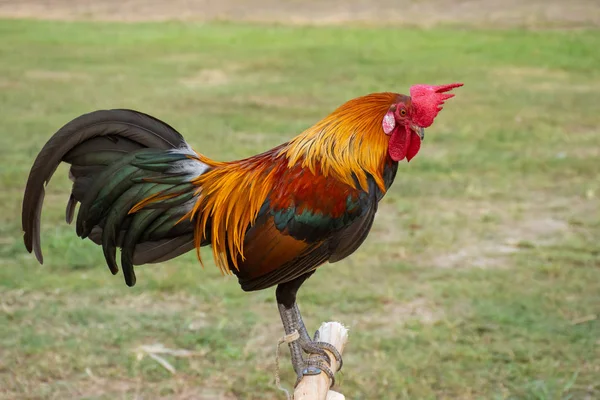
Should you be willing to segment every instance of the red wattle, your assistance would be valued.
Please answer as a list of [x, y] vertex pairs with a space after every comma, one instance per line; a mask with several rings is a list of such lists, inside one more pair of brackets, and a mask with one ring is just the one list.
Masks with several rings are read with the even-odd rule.
[[388, 152], [393, 161], [399, 162], [405, 158], [409, 161], [420, 151], [421, 140], [418, 134], [408, 127], [397, 126], [393, 131], [390, 137], [388, 145]]
[[405, 130], [401, 126], [397, 126], [393, 131], [390, 137], [388, 145], [388, 152], [393, 161], [397, 162], [400, 161], [406, 157], [407, 147], [407, 136]]
[[421, 144], [421, 139], [417, 133], [409, 129], [410, 132], [408, 133], [407, 134], [410, 139], [409, 140], [409, 144], [407, 149], [406, 156], [408, 162], [419, 152]]

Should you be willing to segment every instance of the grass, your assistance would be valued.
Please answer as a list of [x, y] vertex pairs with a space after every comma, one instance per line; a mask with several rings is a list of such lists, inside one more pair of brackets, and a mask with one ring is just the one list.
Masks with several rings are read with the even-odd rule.
[[[420, 154], [411, 164], [402, 163], [395, 185], [383, 201], [370, 238], [350, 259], [323, 268], [303, 286], [299, 299], [307, 324], [315, 329], [324, 320], [340, 320], [352, 329], [338, 388], [350, 399], [442, 398], [481, 399], [579, 399], [600, 397], [600, 255], [599, 174], [600, 34], [595, 30], [553, 31], [438, 29], [315, 28], [229, 24], [41, 22], [0, 20], [0, 118], [3, 124], [0, 145], [0, 397], [8, 399], [123, 399], [128, 398], [261, 399], [284, 398], [273, 386], [275, 344], [282, 333], [272, 290], [250, 294], [242, 292], [233, 278], [222, 277], [210, 262], [204, 271], [191, 254], [165, 264], [137, 268], [138, 283], [132, 290], [107, 272], [99, 247], [80, 241], [62, 218], [70, 186], [64, 167], [59, 168], [46, 195], [42, 239], [46, 263], [40, 267], [22, 246], [19, 214], [24, 184], [35, 155], [54, 131], [72, 118], [94, 109], [124, 107], [142, 110], [173, 124], [198, 151], [226, 161], [259, 153], [292, 137], [349, 98], [382, 90], [406, 92], [412, 83], [465, 83], [429, 130]], [[198, 353], [188, 358], [165, 356], [178, 370], [174, 376], [149, 357], [138, 357], [139, 346], [156, 343]], [[286, 357], [283, 380], [290, 385], [295, 379]]]

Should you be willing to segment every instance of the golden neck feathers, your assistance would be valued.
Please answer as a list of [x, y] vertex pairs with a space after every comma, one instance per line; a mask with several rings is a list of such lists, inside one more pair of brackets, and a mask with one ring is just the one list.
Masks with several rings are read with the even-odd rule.
[[293, 168], [299, 165], [310, 170], [313, 175], [318, 173], [329, 176], [354, 187], [359, 186], [364, 192], [368, 190], [367, 176], [371, 175], [382, 192], [386, 191], [383, 176], [385, 165], [388, 160], [388, 138], [382, 130], [382, 121], [390, 106], [398, 99], [399, 95], [394, 93], [377, 93], [349, 100], [322, 120], [287, 143], [256, 156], [231, 162], [217, 162], [198, 154], [197, 159], [211, 168], [192, 181], [197, 187], [197, 201], [188, 218], [196, 218], [195, 240], [200, 259], [199, 245], [209, 236], [211, 242], [216, 263], [223, 272], [231, 274], [230, 263], [237, 269], [238, 257], [243, 258], [243, 242], [246, 229], [253, 223], [277, 179], [277, 172], [282, 168]]

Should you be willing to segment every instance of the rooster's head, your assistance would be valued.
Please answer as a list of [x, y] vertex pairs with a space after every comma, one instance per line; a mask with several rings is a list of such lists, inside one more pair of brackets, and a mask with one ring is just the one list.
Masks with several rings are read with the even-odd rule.
[[433, 86], [420, 84], [410, 87], [410, 96], [401, 96], [399, 100], [391, 106], [383, 119], [382, 126], [385, 134], [390, 135], [388, 149], [389, 156], [395, 161], [400, 161], [406, 158], [408, 162], [417, 154], [424, 136], [424, 128], [430, 127], [445, 101], [455, 95], [446, 92], [463, 85], [462, 83], [454, 83], [449, 85]]

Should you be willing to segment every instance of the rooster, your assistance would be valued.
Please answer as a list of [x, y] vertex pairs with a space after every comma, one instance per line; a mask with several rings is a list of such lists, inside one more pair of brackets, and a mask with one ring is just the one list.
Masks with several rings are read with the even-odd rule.
[[43, 264], [40, 242], [40, 221], [45, 188], [61, 161], [70, 164], [69, 177], [74, 182], [66, 208], [66, 221], [70, 224], [80, 203], [75, 225], [77, 235], [101, 245], [108, 268], [114, 274], [118, 274], [117, 251], [120, 247], [120, 263], [126, 285], [136, 284], [134, 265], [163, 262], [195, 249], [201, 263], [200, 248], [210, 244], [216, 265], [224, 274], [235, 274], [243, 291], [256, 291], [276, 286], [276, 301], [286, 335], [298, 332], [299, 338], [289, 344], [293, 367], [298, 377], [325, 372], [334, 383], [327, 350], [341, 363], [340, 354], [334, 347], [309, 336], [295, 300], [299, 289], [321, 264], [343, 260], [357, 250], [369, 233], [379, 202], [394, 180], [400, 160], [410, 161], [419, 151], [425, 128], [430, 127], [445, 101], [455, 95], [447, 93], [463, 84], [455, 83], [441, 86], [415, 85], [410, 88], [410, 96], [388, 92], [371, 94], [348, 101], [319, 122], [288, 142], [253, 157], [231, 162], [218, 162], [196, 152], [173, 127], [147, 114], [125, 109], [101, 110], [82, 115], [59, 129], [42, 148], [33, 165], [25, 189], [22, 212], [25, 247]]

